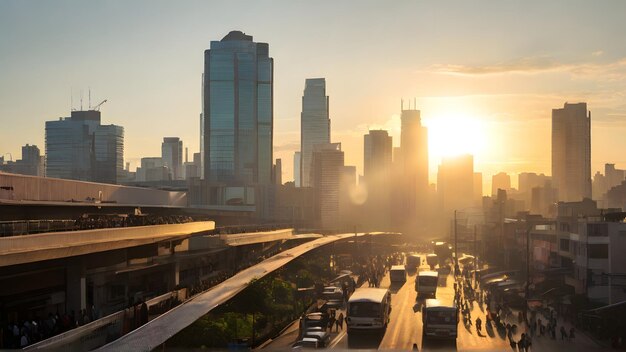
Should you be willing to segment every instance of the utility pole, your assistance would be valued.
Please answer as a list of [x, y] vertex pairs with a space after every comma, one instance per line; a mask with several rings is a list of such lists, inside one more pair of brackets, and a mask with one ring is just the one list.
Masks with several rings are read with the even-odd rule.
[[526, 279], [525, 300], [526, 298], [525, 311], [527, 317], [528, 315], [528, 302], [529, 296], [530, 274], [530, 237], [531, 227], [528, 223], [527, 225], [526, 242]]
[[457, 210], [454, 210], [454, 233], [455, 261], [455, 275], [457, 274], [459, 269], [458, 260], [458, 242], [457, 223]]

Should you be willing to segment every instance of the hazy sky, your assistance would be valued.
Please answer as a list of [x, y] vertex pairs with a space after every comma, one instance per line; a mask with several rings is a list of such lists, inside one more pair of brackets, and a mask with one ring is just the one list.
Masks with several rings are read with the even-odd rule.
[[122, 125], [125, 129], [125, 158], [135, 166], [142, 156], [159, 156], [162, 136], [180, 136], [191, 153], [198, 150], [201, 76], [203, 69], [203, 50], [235, 28], [253, 36], [255, 41], [268, 42], [275, 65], [275, 157], [283, 158], [283, 180], [292, 179], [292, 157], [299, 144], [299, 119], [305, 78], [326, 77], [330, 104], [332, 141], [343, 143], [347, 164], [356, 165], [362, 173], [363, 136], [369, 128], [388, 128], [398, 146], [400, 99], [415, 99], [430, 132], [431, 182], [435, 181], [440, 155], [468, 151], [476, 154], [476, 170], [490, 176], [499, 171], [516, 172], [527, 171], [550, 173], [550, 110], [569, 102], [587, 101], [592, 114], [592, 173], [610, 161], [625, 169], [626, 163], [626, 1], [291, 1], [0, 1], [0, 153], [12, 153], [14, 159], [19, 158], [21, 144], [32, 143], [44, 150], [44, 121], [70, 115], [70, 91], [77, 109], [81, 90], [87, 107], [87, 89], [91, 86], [92, 104], [109, 99], [102, 109], [104, 122]]

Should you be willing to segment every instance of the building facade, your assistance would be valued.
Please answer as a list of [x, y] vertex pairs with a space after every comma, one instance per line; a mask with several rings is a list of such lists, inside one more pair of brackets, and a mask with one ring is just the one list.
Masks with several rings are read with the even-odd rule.
[[0, 171], [17, 174], [36, 176], [45, 176], [45, 157], [41, 155], [38, 146], [26, 144], [25, 146], [22, 146], [22, 155], [21, 159], [4, 163], [4, 159], [0, 158]]
[[312, 169], [312, 186], [315, 190], [316, 204], [316, 211], [319, 221], [319, 225], [322, 229], [331, 230], [337, 229], [340, 224], [340, 203], [341, 181], [344, 171], [344, 154], [339, 143], [330, 143], [328, 144], [317, 144], [313, 150]]
[[317, 78], [313, 79], [306, 79], [304, 93], [302, 99], [301, 126], [301, 172], [300, 174], [302, 187], [310, 187], [312, 156], [315, 145], [331, 143], [330, 142], [329, 98], [326, 94], [326, 84], [324, 78]]
[[169, 168], [170, 172], [170, 176], [172, 180], [177, 180], [184, 179], [183, 164], [183, 142], [177, 137], [164, 137], [161, 148], [162, 154], [162, 158], [165, 165]]
[[71, 117], [46, 122], [46, 175], [50, 177], [107, 183], [115, 184], [123, 173], [123, 156], [124, 134], [123, 127], [114, 125], [101, 125], [101, 111], [89, 110], [87, 111], [71, 111]]
[[558, 190], [559, 200], [570, 202], [592, 197], [591, 186], [591, 146], [590, 142], [591, 114], [587, 109], [587, 103], [579, 103], [573, 104], [565, 103], [563, 109], [552, 109], [552, 171], [553, 183]]
[[401, 155], [403, 182], [402, 181], [403, 195], [402, 205], [406, 212], [406, 217], [413, 218], [424, 212], [426, 206], [428, 190], [428, 133], [426, 128], [421, 125], [421, 114], [419, 110], [402, 110], [401, 117]]
[[204, 167], [204, 179], [210, 182], [238, 186], [257, 184], [271, 185], [271, 175], [273, 156], [273, 60], [269, 55], [269, 44], [253, 42], [253, 37], [238, 31], [232, 31], [219, 41], [212, 41], [209, 49], [205, 51], [203, 82], [203, 107], [201, 139]]

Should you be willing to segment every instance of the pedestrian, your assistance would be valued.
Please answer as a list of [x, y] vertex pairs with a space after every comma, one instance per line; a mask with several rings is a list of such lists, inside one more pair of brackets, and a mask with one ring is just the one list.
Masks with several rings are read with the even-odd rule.
[[564, 326], [561, 326], [560, 331], [562, 341], [564, 341], [567, 336], [567, 334], [566, 330]]
[[521, 337], [517, 344], [520, 352], [527, 352], [526, 338], [526, 334], [524, 333], [522, 333]]
[[343, 326], [344, 316], [341, 312], [337, 320], [336, 321], [337, 333], [339, 330], [339, 329], [343, 330]]
[[570, 341], [574, 339], [575, 337], [575, 331], [574, 327], [571, 327], [569, 333], [569, 337]]

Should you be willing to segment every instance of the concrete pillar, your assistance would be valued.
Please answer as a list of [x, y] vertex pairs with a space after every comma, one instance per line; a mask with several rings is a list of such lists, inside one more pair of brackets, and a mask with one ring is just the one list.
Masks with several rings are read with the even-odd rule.
[[86, 269], [84, 263], [81, 261], [69, 261], [66, 267], [66, 312], [69, 313], [73, 310], [77, 318], [80, 313], [81, 309], [86, 309]]
[[173, 287], [170, 289], [172, 289], [180, 284], [180, 264], [177, 260], [176, 262], [174, 262], [172, 266], [173, 276]]

